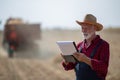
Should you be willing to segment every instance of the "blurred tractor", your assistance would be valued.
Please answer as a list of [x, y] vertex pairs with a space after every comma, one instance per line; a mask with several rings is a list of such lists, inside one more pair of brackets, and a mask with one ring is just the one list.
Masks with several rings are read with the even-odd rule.
[[35, 40], [39, 40], [40, 38], [40, 31], [41, 33], [40, 28], [40, 24], [34, 24], [24, 23], [21, 19], [17, 18], [9, 18], [6, 22], [6, 23], [4, 27], [4, 32], [3, 43], [4, 47], [7, 43], [7, 49], [6, 47], [8, 54], [9, 57], [13, 57], [14, 55], [15, 50], [16, 52], [20, 50], [24, 49], [29, 46], [29, 45], [34, 43]]

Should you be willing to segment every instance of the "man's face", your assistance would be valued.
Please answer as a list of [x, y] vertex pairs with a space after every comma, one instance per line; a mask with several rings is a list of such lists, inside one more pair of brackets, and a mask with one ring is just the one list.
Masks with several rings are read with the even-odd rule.
[[91, 36], [95, 33], [95, 29], [93, 25], [89, 24], [83, 24], [81, 25], [82, 29], [82, 32], [85, 39], [87, 39], [91, 38]]

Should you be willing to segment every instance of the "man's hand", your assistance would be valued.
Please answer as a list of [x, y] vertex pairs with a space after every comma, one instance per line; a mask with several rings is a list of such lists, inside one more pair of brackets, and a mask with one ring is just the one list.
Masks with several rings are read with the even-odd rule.
[[86, 62], [84, 61], [88, 58], [87, 57], [85, 54], [76, 52], [76, 53], [73, 54], [73, 55], [77, 60], [81, 62]]
[[73, 54], [73, 55], [77, 60], [81, 62], [85, 62], [87, 64], [92, 67], [91, 63], [91, 59], [85, 55], [86, 54], [76, 52], [76, 53]]

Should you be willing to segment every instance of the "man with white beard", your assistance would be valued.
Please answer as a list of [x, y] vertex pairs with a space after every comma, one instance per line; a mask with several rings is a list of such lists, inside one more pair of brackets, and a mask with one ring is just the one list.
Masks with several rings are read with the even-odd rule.
[[105, 80], [108, 70], [109, 62], [109, 43], [104, 40], [98, 35], [97, 36], [96, 31], [101, 31], [103, 28], [102, 24], [98, 23], [96, 18], [95, 16], [91, 14], [87, 14], [85, 17], [83, 22], [77, 21], [76, 21], [81, 27], [84, 38], [84, 40], [83, 41], [78, 43], [77, 47], [79, 51], [80, 52], [75, 52], [73, 56], [75, 57], [77, 61], [75, 63], [71, 62], [66, 62], [65, 59], [62, 63], [63, 66], [65, 70], [70, 70], [74, 69], [76, 74], [76, 80]]

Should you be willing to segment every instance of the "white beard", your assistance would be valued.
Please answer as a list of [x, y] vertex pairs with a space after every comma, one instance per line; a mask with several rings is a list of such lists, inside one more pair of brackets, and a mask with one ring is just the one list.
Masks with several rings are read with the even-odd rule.
[[83, 35], [84, 39], [88, 39], [95, 33], [93, 32], [89, 33], [83, 33]]

